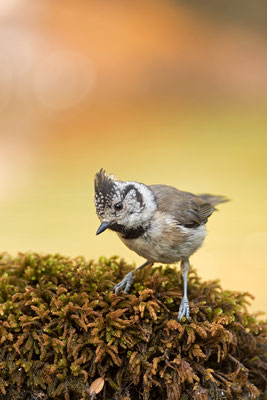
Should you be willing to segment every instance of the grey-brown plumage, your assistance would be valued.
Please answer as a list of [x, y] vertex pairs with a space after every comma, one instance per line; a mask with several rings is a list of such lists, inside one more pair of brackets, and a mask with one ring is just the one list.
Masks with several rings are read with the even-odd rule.
[[[95, 184], [95, 200], [96, 210], [101, 222], [97, 235], [108, 228], [116, 232], [125, 245], [148, 261], [138, 269], [143, 268], [143, 266], [153, 262], [170, 263], [181, 261], [181, 267], [184, 280], [184, 295], [179, 310], [178, 317], [180, 321], [184, 315], [189, 321], [189, 304], [187, 296], [187, 277], [190, 267], [189, 258], [203, 243], [206, 233], [205, 224], [215, 209], [216, 204], [228, 201], [225, 197], [206, 194], [196, 195], [179, 190], [171, 186], [163, 185], [152, 185], [148, 186], [137, 182], [120, 182], [102, 170], [96, 175]], [[128, 292], [134, 279], [133, 271], [114, 287], [116, 293], [121, 289]]]
[[195, 195], [185, 191], [181, 191], [171, 186], [163, 185], [150, 185], [149, 187], [155, 195], [158, 207], [163, 212], [168, 212], [176, 219], [179, 224], [189, 227], [194, 227], [198, 226], [202, 223], [206, 223], [208, 218], [213, 212], [215, 210], [214, 205], [227, 201], [225, 197], [221, 196], [216, 196], [204, 194], [205, 195]]

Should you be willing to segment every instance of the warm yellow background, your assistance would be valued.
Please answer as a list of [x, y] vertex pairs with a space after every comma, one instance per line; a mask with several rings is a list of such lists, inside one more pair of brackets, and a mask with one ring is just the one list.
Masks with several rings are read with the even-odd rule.
[[220, 205], [208, 223], [208, 235], [204, 246], [190, 259], [204, 279], [220, 278], [224, 288], [248, 291], [257, 296], [252, 309], [266, 311], [267, 257], [266, 177], [267, 157], [267, 75], [266, 26], [263, 10], [251, 12], [243, 1], [239, 10], [217, 10], [210, 0], [186, 9], [184, 2], [152, 1], [72, 1], [58, 2], [47, 0], [37, 2], [2, 0], [0, 8], [0, 215], [1, 225], [0, 236], [1, 250], [14, 254], [18, 251], [59, 252], [69, 256], [83, 255], [89, 258], [119, 254], [129, 261], [144, 262], [139, 257], [125, 247], [111, 231], [95, 237], [98, 222], [93, 205], [93, 175], [102, 167], [123, 180], [135, 180], [147, 183], [167, 183], [195, 193], [207, 192], [229, 196], [232, 202]]

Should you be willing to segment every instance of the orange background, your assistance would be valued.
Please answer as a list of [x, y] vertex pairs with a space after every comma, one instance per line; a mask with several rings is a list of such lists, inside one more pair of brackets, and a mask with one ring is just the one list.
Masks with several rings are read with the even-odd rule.
[[98, 224], [93, 201], [93, 175], [102, 167], [122, 180], [135, 180], [147, 183], [166, 183], [194, 193], [207, 192], [229, 196], [231, 203], [220, 205], [208, 223], [208, 235], [204, 246], [190, 260], [204, 279], [220, 279], [224, 288], [247, 291], [255, 295], [254, 310], [266, 311], [267, 245], [266, 189], [267, 145], [267, 58], [265, 9], [256, 7], [250, 10], [248, 1], [236, 2], [234, 8], [217, 9], [212, 1], [191, 2], [190, 8], [184, 1], [63, 1], [41, 0], [37, 2], [2, 0], [0, 7], [0, 129], [0, 186], [1, 250], [15, 254], [19, 251], [57, 252], [72, 256], [83, 255], [88, 258], [117, 254], [140, 265], [144, 261], [124, 246], [112, 231], [95, 237]]

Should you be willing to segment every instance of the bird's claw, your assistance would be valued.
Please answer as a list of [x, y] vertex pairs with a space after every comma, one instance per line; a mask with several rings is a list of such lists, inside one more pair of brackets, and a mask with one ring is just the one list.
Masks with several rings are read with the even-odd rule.
[[188, 321], [190, 322], [190, 315], [189, 302], [187, 298], [183, 298], [180, 305], [178, 315], [178, 320], [181, 321], [184, 316], [185, 316]]
[[133, 283], [134, 279], [134, 271], [132, 271], [126, 275], [119, 283], [114, 286], [113, 290], [114, 290], [116, 294], [122, 289], [124, 293], [128, 293]]

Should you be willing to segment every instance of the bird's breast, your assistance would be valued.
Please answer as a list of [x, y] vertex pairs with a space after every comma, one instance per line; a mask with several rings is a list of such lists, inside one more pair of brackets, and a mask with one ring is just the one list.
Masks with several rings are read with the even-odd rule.
[[124, 237], [118, 232], [119, 236], [126, 246], [149, 261], [153, 262], [170, 263], [176, 262], [180, 260], [184, 257], [188, 257], [196, 251], [203, 243], [206, 233], [205, 225], [201, 225], [195, 228], [187, 228], [179, 225], [171, 216], [161, 213], [155, 213], [155, 217], [151, 220], [150, 227], [141, 235], [137, 238], [133, 239], [128, 239]]

